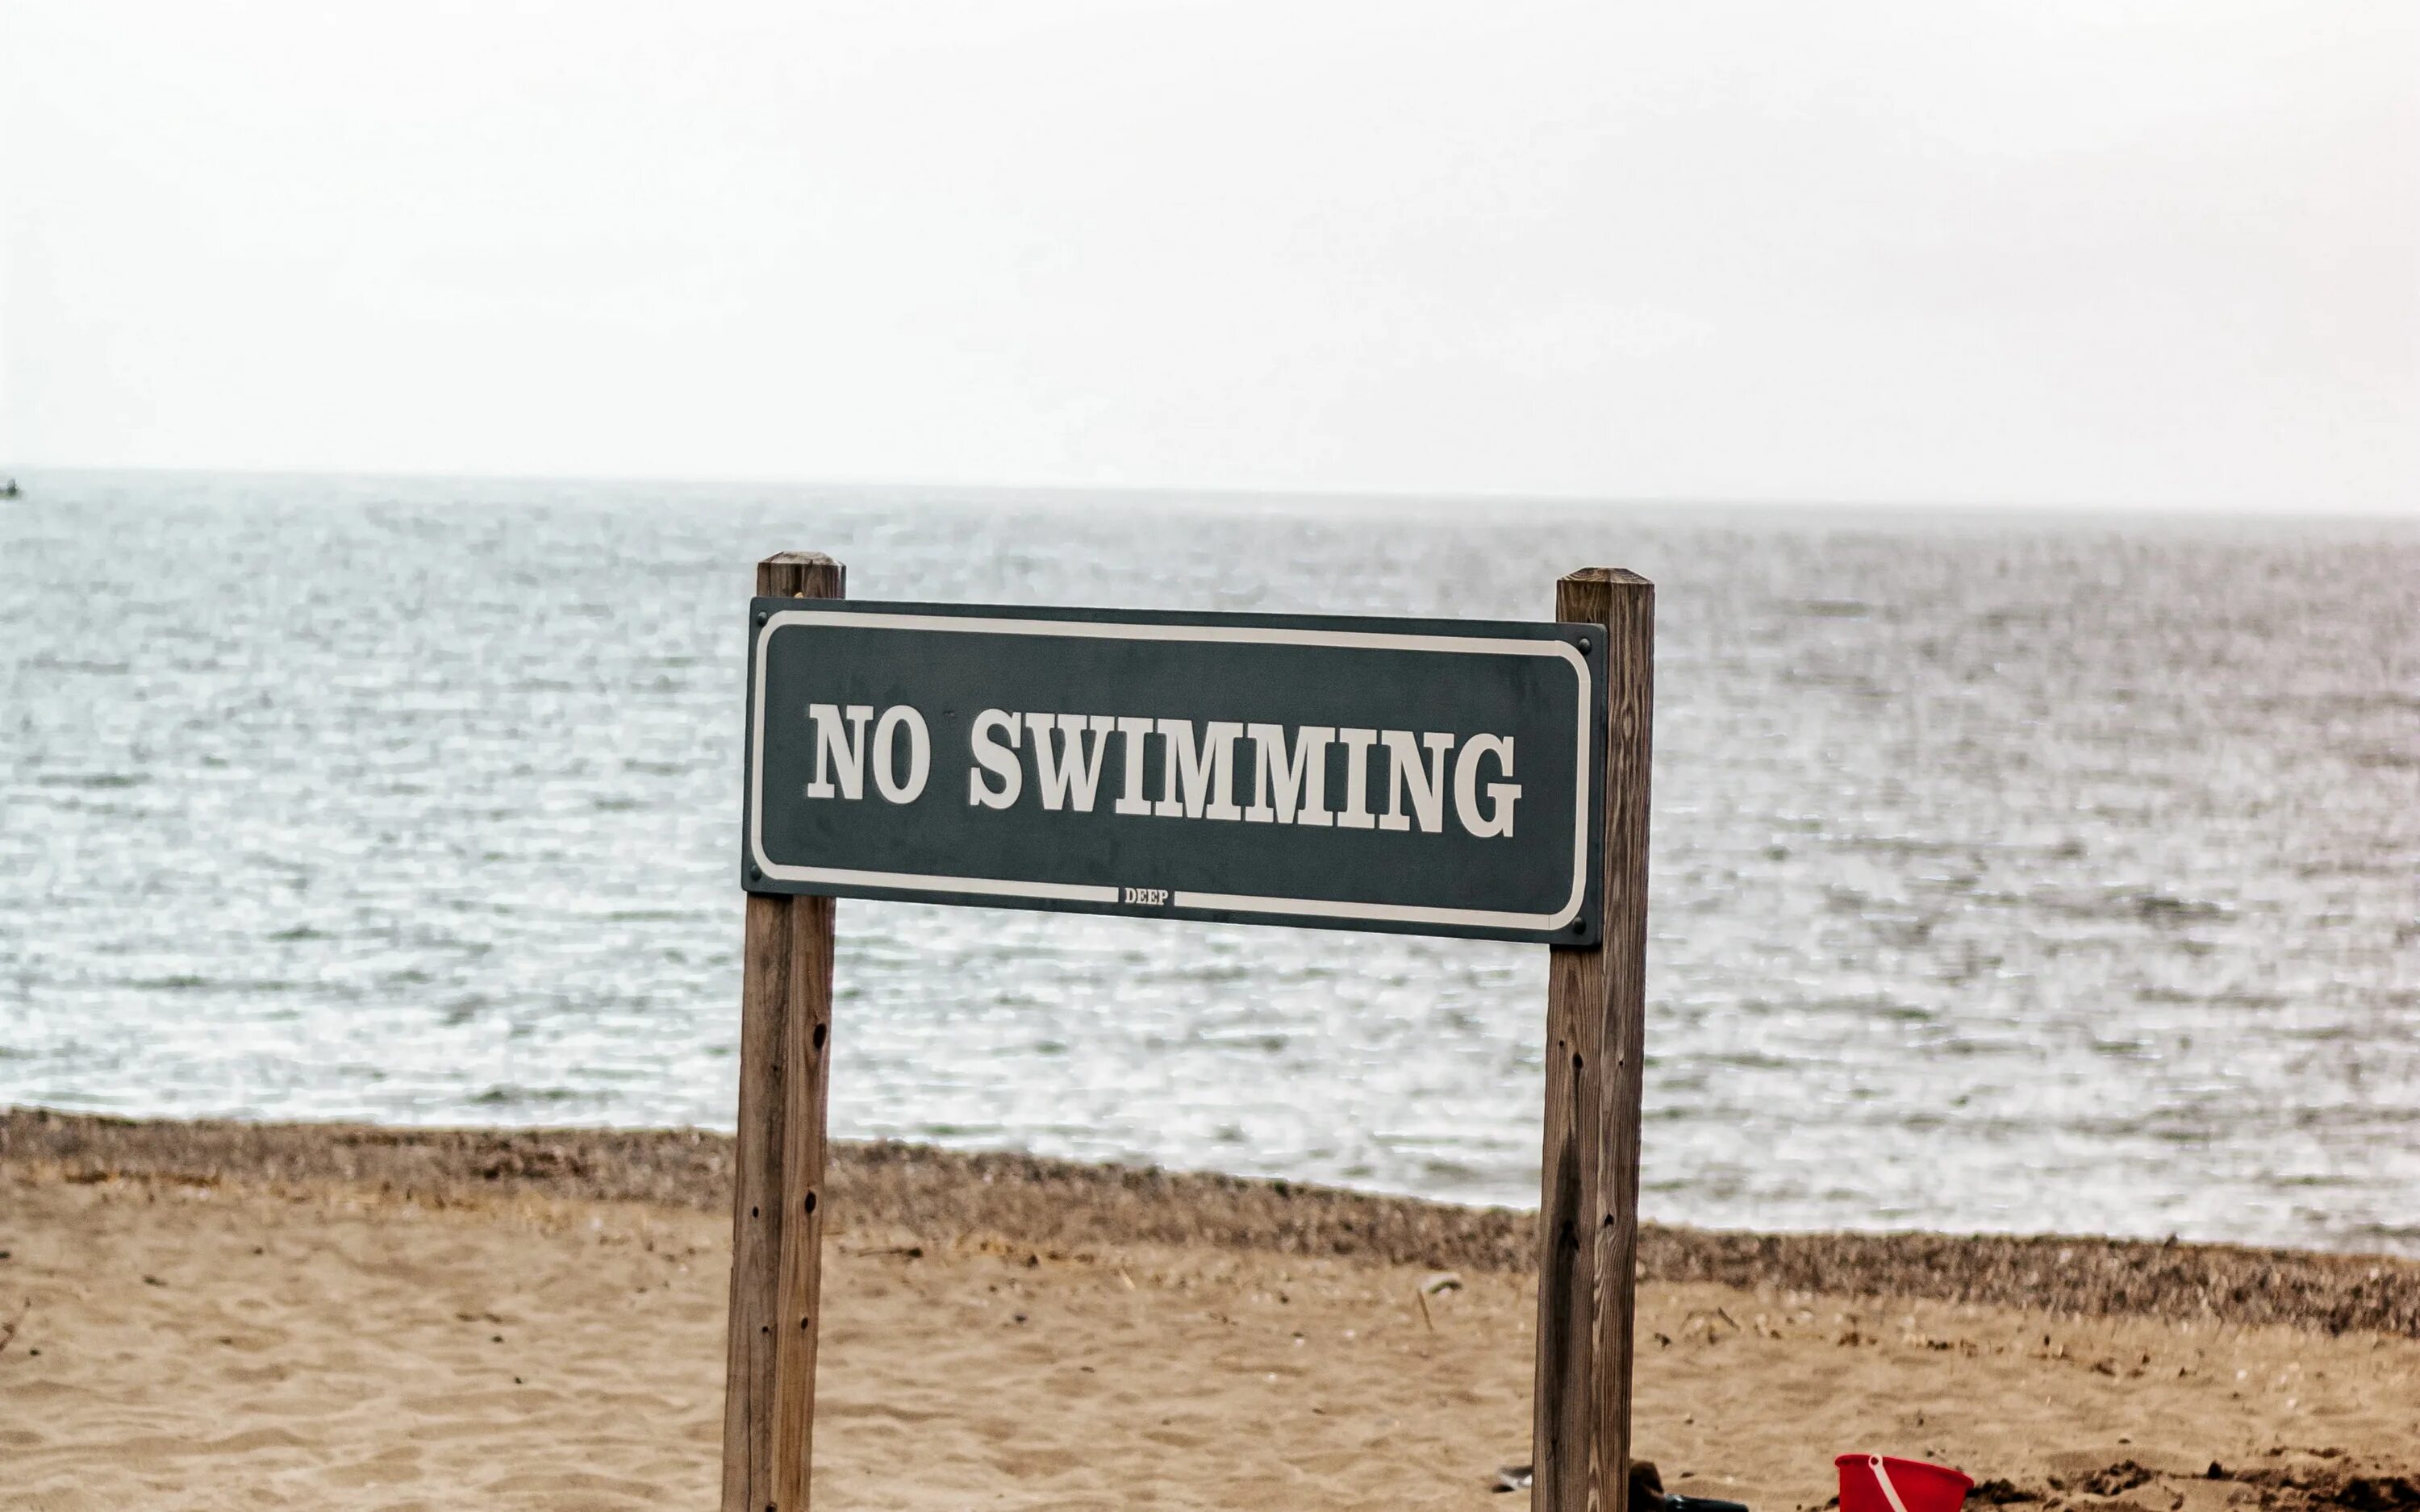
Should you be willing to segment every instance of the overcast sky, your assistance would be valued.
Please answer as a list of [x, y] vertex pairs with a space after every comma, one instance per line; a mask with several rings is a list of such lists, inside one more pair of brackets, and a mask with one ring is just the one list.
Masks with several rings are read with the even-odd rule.
[[1786, 500], [2420, 511], [2420, 4], [2276, 2], [1415, 4], [1415, 0], [842, 0], [733, 5], [0, 0], [0, 465], [183, 466]]

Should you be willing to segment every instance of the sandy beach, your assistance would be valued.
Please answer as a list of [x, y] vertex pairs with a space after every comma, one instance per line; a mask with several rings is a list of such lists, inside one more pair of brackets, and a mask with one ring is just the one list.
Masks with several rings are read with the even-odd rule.
[[[729, 1146], [712, 1134], [400, 1131], [122, 1122], [20, 1112], [0, 1116], [0, 1504], [12, 1507], [608, 1507], [715, 1504], [729, 1224], [718, 1178]], [[1527, 1497], [1490, 1490], [1498, 1468], [1526, 1459], [1534, 1293], [1522, 1263], [1527, 1216], [1251, 1182], [883, 1147], [844, 1147], [834, 1175], [816, 1440], [816, 1503], [827, 1507], [1517, 1507]], [[1637, 1444], [1671, 1489], [1796, 1512], [1826, 1502], [1834, 1453], [1869, 1448], [1960, 1464], [1997, 1504], [2142, 1512], [2420, 1505], [2420, 1267], [2397, 1260], [2094, 1241], [1721, 1235], [1651, 1228], [1642, 1248]]]

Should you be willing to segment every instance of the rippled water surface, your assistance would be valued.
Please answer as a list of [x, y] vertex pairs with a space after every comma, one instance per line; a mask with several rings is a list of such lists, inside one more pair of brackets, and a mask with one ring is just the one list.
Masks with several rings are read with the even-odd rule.
[[[712, 487], [48, 475], [0, 512], [0, 1100], [108, 1112], [428, 1122], [731, 1123], [740, 911], [734, 872], [744, 601], [758, 555], [812, 547], [845, 560], [856, 597], [1545, 618], [1559, 571], [1626, 564], [1660, 584], [1646, 1205], [1650, 1217], [1729, 1226], [2064, 1229], [2420, 1251], [2420, 539], [2409, 528], [1630, 512], [1562, 518], [1488, 507], [1273, 513], [1157, 502]], [[1544, 959], [1538, 948], [844, 902], [833, 1095], [837, 1131], [1315, 1179], [1469, 1199], [1534, 1202]]]

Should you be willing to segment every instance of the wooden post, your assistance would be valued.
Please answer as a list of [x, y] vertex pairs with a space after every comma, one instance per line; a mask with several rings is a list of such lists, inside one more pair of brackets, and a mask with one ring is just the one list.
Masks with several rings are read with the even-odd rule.
[[1551, 947], [1545, 1069], [1545, 1109], [1539, 1243], [1538, 1349], [1533, 1404], [1533, 1512], [1626, 1512], [1632, 1385], [1647, 898], [1650, 734], [1652, 688], [1653, 588], [1647, 580], [1623, 570], [1594, 568], [1575, 572], [1557, 582], [1555, 618], [1605, 626], [1608, 738], [1604, 781], [1601, 943], [1591, 948]]
[[[722, 1512], [804, 1512], [808, 1503], [823, 1219], [818, 1196], [825, 1168], [829, 1038], [832, 995], [834, 899], [752, 894], [746, 897], [733, 1254], [728, 1329]], [[758, 563], [755, 585], [759, 596], [844, 598], [845, 569], [821, 554], [784, 552]]]

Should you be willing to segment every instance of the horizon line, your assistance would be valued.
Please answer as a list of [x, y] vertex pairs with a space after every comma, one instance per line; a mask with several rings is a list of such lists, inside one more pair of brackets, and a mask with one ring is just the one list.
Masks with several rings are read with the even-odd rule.
[[1785, 514], [1823, 510], [1900, 515], [1986, 517], [2011, 514], [2359, 523], [2420, 523], [2420, 501], [2304, 509], [2282, 503], [2198, 501], [1859, 498], [1703, 494], [1637, 495], [1503, 491], [1419, 491], [1399, 487], [1299, 487], [1049, 481], [978, 482], [961, 479], [735, 473], [605, 472], [347, 467], [44, 463], [0, 470], [0, 477], [19, 481], [44, 474], [202, 476], [298, 480], [385, 481], [786, 488], [817, 492], [854, 489], [891, 494], [1010, 495], [1060, 501], [1158, 500], [1173, 503], [1236, 506], [1302, 504], [1371, 508], [1477, 504], [1541, 511], [1717, 511]]

